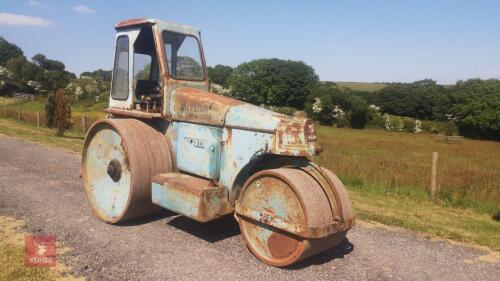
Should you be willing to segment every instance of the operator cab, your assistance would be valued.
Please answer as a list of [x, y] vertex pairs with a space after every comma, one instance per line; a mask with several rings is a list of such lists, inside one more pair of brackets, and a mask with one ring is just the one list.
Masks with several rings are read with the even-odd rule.
[[170, 93], [177, 88], [185, 86], [207, 90], [208, 86], [206, 70], [200, 39], [200, 31], [192, 27], [171, 22], [149, 19], [133, 19], [120, 22], [116, 27], [117, 31], [114, 66], [109, 108], [108, 113], [119, 115], [129, 115], [148, 118], [169, 116], [168, 101]]

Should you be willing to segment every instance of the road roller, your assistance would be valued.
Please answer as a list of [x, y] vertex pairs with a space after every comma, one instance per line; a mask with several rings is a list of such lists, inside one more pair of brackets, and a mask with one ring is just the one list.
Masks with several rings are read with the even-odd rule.
[[210, 92], [205, 60], [199, 29], [170, 21], [141, 18], [121, 21], [116, 26], [115, 56], [107, 117], [94, 123], [88, 131], [84, 143], [81, 172], [89, 205], [98, 219], [113, 224], [152, 215], [163, 208], [200, 222], [207, 222], [232, 213], [238, 223], [244, 240], [251, 253], [266, 264], [279, 267], [285, 267], [337, 246], [356, 222], [348, 195], [342, 183], [334, 173], [316, 164], [311, 160], [322, 151], [317, 143], [314, 123], [310, 119], [284, 115], [238, 100]]

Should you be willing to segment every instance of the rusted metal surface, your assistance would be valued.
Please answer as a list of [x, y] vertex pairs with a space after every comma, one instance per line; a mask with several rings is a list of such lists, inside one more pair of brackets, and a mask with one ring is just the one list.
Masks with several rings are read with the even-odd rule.
[[178, 121], [184, 121], [192, 123], [197, 123], [215, 126], [222, 126], [224, 125], [226, 113], [231, 106], [242, 104], [242, 102], [229, 98], [197, 89], [184, 87], [175, 90], [172, 94], [170, 106], [170, 110], [173, 120]]
[[167, 141], [163, 136], [153, 129], [140, 121], [133, 119], [107, 119], [95, 123], [88, 132], [84, 146], [82, 161], [82, 175], [87, 196], [96, 215], [105, 222], [114, 223], [157, 212], [159, 208], [150, 202], [151, 192], [151, 177], [156, 174], [172, 171], [172, 162]]
[[215, 186], [208, 180], [179, 173], [167, 173], [158, 175], [153, 178], [152, 191], [152, 202], [167, 209], [186, 216], [201, 222], [205, 222], [216, 218], [231, 211], [227, 199], [227, 190], [219, 186]]
[[129, 110], [114, 108], [108, 108], [104, 110], [107, 113], [119, 116], [124, 116], [140, 118], [149, 119], [157, 118], [161, 118], [161, 114], [159, 113], [153, 113], [145, 112], [134, 110]]
[[235, 213], [248, 219], [265, 224], [277, 229], [299, 236], [305, 238], [322, 238], [335, 233], [342, 231], [339, 223], [335, 221], [326, 225], [321, 226], [317, 227], [312, 227], [279, 217], [272, 213], [266, 211], [249, 209], [241, 206], [240, 204], [237, 204], [235, 208]]
[[327, 169], [320, 167], [321, 171], [322, 171], [324, 176], [328, 179], [330, 185], [335, 192], [337, 198], [337, 203], [341, 208], [341, 214], [339, 214], [340, 219], [340, 223], [343, 230], [347, 230], [352, 228], [355, 224], [355, 215], [352, 209], [352, 204], [347, 193], [347, 191], [342, 183], [338, 177], [334, 173]]
[[302, 156], [306, 157], [316, 155], [321, 151], [316, 143], [316, 139], [314, 123], [310, 119], [299, 117], [289, 117], [287, 118], [283, 118], [276, 129], [276, 138], [273, 152], [277, 154], [295, 156]]
[[248, 180], [240, 195], [236, 210], [236, 216], [240, 223], [240, 228], [250, 250], [260, 259], [269, 264], [280, 266], [286, 266], [339, 244], [345, 235], [344, 231], [328, 229], [327, 225], [335, 225], [328, 201], [322, 189], [316, 181], [301, 169], [281, 168], [280, 169], [266, 170], [257, 173]]
[[[343, 185], [333, 173], [312, 163], [309, 159], [322, 150], [317, 144], [314, 123], [309, 119], [299, 116], [290, 117], [240, 101], [208, 92], [208, 80], [199, 29], [173, 22], [150, 19], [133, 19], [117, 23], [117, 36], [127, 36], [129, 40], [128, 98], [121, 100], [111, 98], [108, 111], [110, 119], [100, 121], [91, 128], [85, 140], [82, 164], [82, 171], [87, 195], [93, 209], [100, 219], [112, 223], [149, 214], [158, 210], [159, 206], [202, 222], [208, 221], [234, 211], [246, 242], [253, 254], [266, 263], [277, 266], [286, 266], [337, 245], [352, 227], [355, 220], [350, 201]], [[198, 40], [205, 76], [202, 81], [186, 81], [171, 78], [163, 34], [165, 30], [192, 36]], [[149, 94], [146, 88], [139, 99], [134, 91], [134, 55], [136, 44], [140, 37], [155, 41], [150, 47], [155, 49], [160, 81], [151, 99], [162, 102], [154, 113], [148, 112], [148, 103], [144, 109], [143, 102]], [[153, 36], [138, 36], [150, 28]]]
[[132, 19], [129, 19], [118, 22], [115, 27], [117, 29], [130, 27], [139, 25], [148, 24], [148, 23], [151, 24], [155, 21], [153, 20], [149, 20], [146, 18], [136, 18]]

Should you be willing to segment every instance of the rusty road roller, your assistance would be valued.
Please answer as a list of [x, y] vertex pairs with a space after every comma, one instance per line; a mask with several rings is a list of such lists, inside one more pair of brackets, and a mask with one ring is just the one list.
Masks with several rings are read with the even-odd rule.
[[151, 19], [132, 19], [118, 22], [116, 29], [115, 57], [107, 118], [96, 122], [88, 131], [84, 144], [82, 160], [82, 176], [87, 197], [93, 211], [100, 220], [112, 224], [154, 214], [164, 208], [200, 222], [206, 222], [233, 213], [238, 223], [247, 246], [258, 259], [270, 265], [284, 267], [331, 248], [339, 244], [355, 221], [348, 195], [339, 178], [330, 171], [313, 163], [310, 159], [322, 151], [317, 144], [314, 124], [310, 119], [283, 115], [237, 100], [209, 92], [209, 85], [199, 29], [174, 22]]

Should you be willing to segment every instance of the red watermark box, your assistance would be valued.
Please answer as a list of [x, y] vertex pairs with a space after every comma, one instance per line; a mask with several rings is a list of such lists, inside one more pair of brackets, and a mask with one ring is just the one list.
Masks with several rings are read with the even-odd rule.
[[26, 267], [56, 267], [56, 236], [31, 236], [27, 235], [25, 238], [25, 258], [24, 262]]

